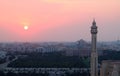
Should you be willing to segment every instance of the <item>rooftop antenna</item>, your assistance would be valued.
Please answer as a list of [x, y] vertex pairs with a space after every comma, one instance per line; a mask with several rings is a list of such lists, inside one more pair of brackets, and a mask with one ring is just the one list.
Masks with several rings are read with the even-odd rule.
[[119, 35], [117, 38], [117, 42], [119, 42]]

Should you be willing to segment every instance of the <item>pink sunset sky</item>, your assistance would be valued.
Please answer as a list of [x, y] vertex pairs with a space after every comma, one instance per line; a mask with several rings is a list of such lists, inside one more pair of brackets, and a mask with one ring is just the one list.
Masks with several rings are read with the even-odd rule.
[[[0, 0], [0, 42], [18, 42], [23, 41], [21, 42], [28, 41], [32, 42], [41, 41], [76, 41], [80, 39], [84, 39], [88, 41], [91, 41], [90, 28], [94, 17], [96, 20], [99, 32], [98, 35], [98, 41], [110, 41], [117, 40], [120, 36], [120, 0]], [[25, 31], [24, 26], [28, 26], [28, 30], [26, 30]]]

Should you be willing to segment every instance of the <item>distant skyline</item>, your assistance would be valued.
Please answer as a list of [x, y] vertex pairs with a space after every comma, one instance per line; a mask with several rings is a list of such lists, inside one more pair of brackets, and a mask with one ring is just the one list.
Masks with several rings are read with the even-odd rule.
[[95, 18], [98, 28], [98, 41], [114, 41], [118, 39], [120, 39], [120, 0], [0, 0], [0, 42], [35, 42], [59, 41], [74, 41], [78, 40], [83, 39], [87, 41], [91, 41], [91, 37], [90, 28], [92, 26], [92, 22], [94, 18]]

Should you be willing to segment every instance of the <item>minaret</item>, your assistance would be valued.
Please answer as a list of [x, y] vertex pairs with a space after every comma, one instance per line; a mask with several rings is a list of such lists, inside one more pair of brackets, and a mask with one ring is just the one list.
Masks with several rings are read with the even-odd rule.
[[91, 76], [98, 76], [98, 59], [97, 48], [96, 44], [97, 40], [97, 31], [98, 33], [96, 23], [94, 19], [91, 27], [91, 28], [92, 42], [91, 40], [92, 45], [91, 56]]

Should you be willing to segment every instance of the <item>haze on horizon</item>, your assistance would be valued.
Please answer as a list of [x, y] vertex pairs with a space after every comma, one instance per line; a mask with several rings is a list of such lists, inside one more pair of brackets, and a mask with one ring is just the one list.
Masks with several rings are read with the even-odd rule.
[[[95, 18], [97, 23], [99, 33], [98, 34], [98, 41], [110, 41], [117, 40], [120, 36], [120, 0], [0, 0], [0, 11], [1, 9], [0, 16], [0, 42], [24, 42], [28, 41], [32, 42], [41, 41], [75, 41], [81, 39], [83, 39], [89, 41], [91, 40], [90, 28], [92, 24], [93, 18]], [[27, 28], [26, 30], [23, 28]]]

